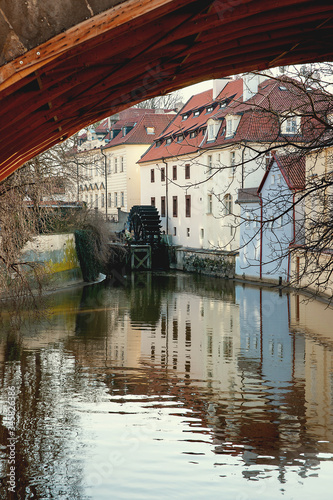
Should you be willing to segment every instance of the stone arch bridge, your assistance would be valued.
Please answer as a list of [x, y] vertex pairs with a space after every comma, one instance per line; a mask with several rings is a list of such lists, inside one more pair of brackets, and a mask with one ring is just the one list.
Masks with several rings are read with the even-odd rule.
[[0, 0], [0, 181], [30, 158], [68, 137], [85, 126], [135, 103], [203, 80], [251, 70], [260, 70], [285, 64], [333, 60], [333, 2], [325, 0], [58, 0]]

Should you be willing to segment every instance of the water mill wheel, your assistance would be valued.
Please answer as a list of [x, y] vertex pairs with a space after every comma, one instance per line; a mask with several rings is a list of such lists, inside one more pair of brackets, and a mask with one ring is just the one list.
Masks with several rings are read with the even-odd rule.
[[161, 222], [157, 208], [149, 205], [136, 205], [131, 208], [128, 219], [129, 225], [129, 230], [132, 234], [134, 243], [140, 243], [144, 244], [149, 243], [153, 243], [160, 240], [160, 234]]

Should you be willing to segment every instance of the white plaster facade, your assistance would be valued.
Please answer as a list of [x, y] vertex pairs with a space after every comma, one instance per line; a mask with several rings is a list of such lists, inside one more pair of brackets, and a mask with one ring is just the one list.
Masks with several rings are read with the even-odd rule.
[[240, 185], [247, 187], [255, 184], [259, 185], [264, 173], [264, 166], [261, 161], [251, 160], [251, 149], [231, 146], [227, 148], [216, 148], [206, 150], [197, 155], [186, 155], [169, 159], [161, 162], [141, 163], [141, 204], [155, 204], [160, 214], [162, 222], [162, 229], [168, 234], [172, 235], [172, 240], [174, 244], [186, 247], [212, 249], [217, 248], [229, 251], [239, 250], [239, 206], [235, 204]]

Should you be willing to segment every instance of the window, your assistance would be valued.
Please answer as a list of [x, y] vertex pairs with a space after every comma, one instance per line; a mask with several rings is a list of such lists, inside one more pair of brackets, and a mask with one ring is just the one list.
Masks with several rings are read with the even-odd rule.
[[232, 118], [228, 118], [226, 122], [226, 137], [228, 137], [232, 135], [233, 133], [233, 122]]
[[155, 197], [151, 197], [151, 206], [155, 207]]
[[165, 217], [166, 215], [166, 198], [167, 197], [163, 196], [161, 198], [161, 217]]
[[124, 192], [121, 192], [121, 207], [124, 207]]
[[177, 180], [177, 167], [175, 164], [173, 167], [173, 180]]
[[92, 209], [93, 203], [93, 196], [91, 193], [90, 198], [90, 205]]
[[256, 214], [256, 216], [254, 216], [253, 226], [254, 228], [258, 228], [260, 224], [259, 223], [259, 218]]
[[178, 203], [177, 196], [173, 196], [173, 217], [177, 217], [178, 215]]
[[200, 110], [195, 110], [193, 114], [194, 117], [195, 115], [195, 117], [200, 115]]
[[191, 217], [191, 195], [186, 195], [185, 198], [185, 213], [186, 217]]
[[151, 183], [154, 183], [155, 181], [155, 176], [154, 169], [151, 169], [150, 173], [151, 175], [150, 174]]
[[103, 192], [101, 195], [101, 207], [103, 208], [105, 205], [105, 197]]
[[117, 207], [118, 205], [118, 195], [116, 191], [114, 194], [114, 206]]
[[230, 215], [232, 212], [232, 197], [230, 194], [226, 194], [224, 197], [224, 205], [225, 215]]
[[275, 176], [273, 173], [271, 176], [271, 185], [274, 185], [275, 183]]
[[182, 115], [182, 120], [187, 120], [189, 116], [189, 114], [186, 114]]
[[98, 209], [98, 194], [95, 194], [95, 209]]
[[124, 159], [122, 156], [120, 159], [120, 171], [123, 172], [124, 170]]
[[212, 172], [212, 155], [208, 155], [207, 164], [208, 168], [207, 173], [209, 176]]
[[214, 124], [210, 124], [209, 126], [208, 124], [208, 136], [207, 140], [209, 141], [213, 141], [215, 139], [214, 128]]
[[190, 228], [187, 228], [187, 237], [190, 237]]
[[153, 127], [146, 127], [146, 131], [148, 135], [154, 135], [155, 133], [155, 128]]
[[173, 229], [173, 235], [176, 236], [177, 232], [177, 230], [175, 226]]
[[177, 136], [177, 142], [179, 142], [179, 143], [183, 141], [184, 137], [183, 134], [181, 134]]
[[236, 171], [236, 164], [235, 151], [231, 151], [230, 154], [230, 162], [231, 170], [231, 174], [234, 175]]
[[211, 113], [213, 110], [213, 106], [208, 106], [206, 109], [206, 113]]
[[168, 144], [166, 145], [171, 144], [172, 140], [172, 138], [170, 137], [166, 139], [166, 144]]
[[108, 193], [108, 207], [111, 208], [112, 204], [112, 202], [111, 193]]
[[214, 141], [216, 138], [218, 134], [220, 126], [220, 122], [215, 120], [212, 122], [211, 120], [210, 123], [208, 125], [208, 134], [207, 141]]
[[297, 132], [297, 121], [296, 116], [291, 117], [287, 118], [286, 123], [286, 133], [289, 134], [296, 134]]
[[197, 131], [194, 131], [190, 132], [190, 138], [195, 138], [197, 135]]
[[186, 164], [185, 167], [185, 179], [190, 179], [190, 164]]
[[212, 214], [212, 210], [213, 206], [212, 208], [213, 203], [212, 194], [209, 194], [208, 197], [208, 201], [207, 212], [208, 214]]
[[204, 239], [204, 228], [201, 228], [200, 231], [200, 238], [203, 239]]
[[292, 115], [294, 116], [282, 117], [281, 128], [281, 133], [284, 134], [294, 135], [297, 134], [300, 124], [300, 117], [296, 115]]
[[118, 159], [116, 156], [114, 159], [114, 173], [117, 173], [118, 165]]
[[161, 182], [164, 182], [165, 180], [165, 169], [163, 166], [161, 169]]
[[98, 165], [97, 163], [95, 166], [95, 175], [97, 176], [99, 174]]
[[283, 219], [283, 215], [277, 219], [276, 222], [276, 226], [277, 228], [281, 228], [283, 225], [284, 221]]
[[107, 172], [109, 174], [111, 174], [111, 158], [107, 158], [107, 163], [108, 167]]

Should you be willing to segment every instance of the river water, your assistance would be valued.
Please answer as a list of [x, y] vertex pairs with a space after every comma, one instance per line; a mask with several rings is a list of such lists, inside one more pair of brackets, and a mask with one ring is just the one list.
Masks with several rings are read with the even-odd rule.
[[16, 332], [9, 327], [5, 316], [0, 335], [0, 458], [1, 498], [129, 500], [190, 499], [256, 500], [332, 498], [333, 456], [333, 310], [318, 301], [304, 301], [304, 297], [180, 273], [153, 274], [145, 273], [114, 283], [102, 283], [55, 294], [49, 298], [48, 314], [22, 325]]

